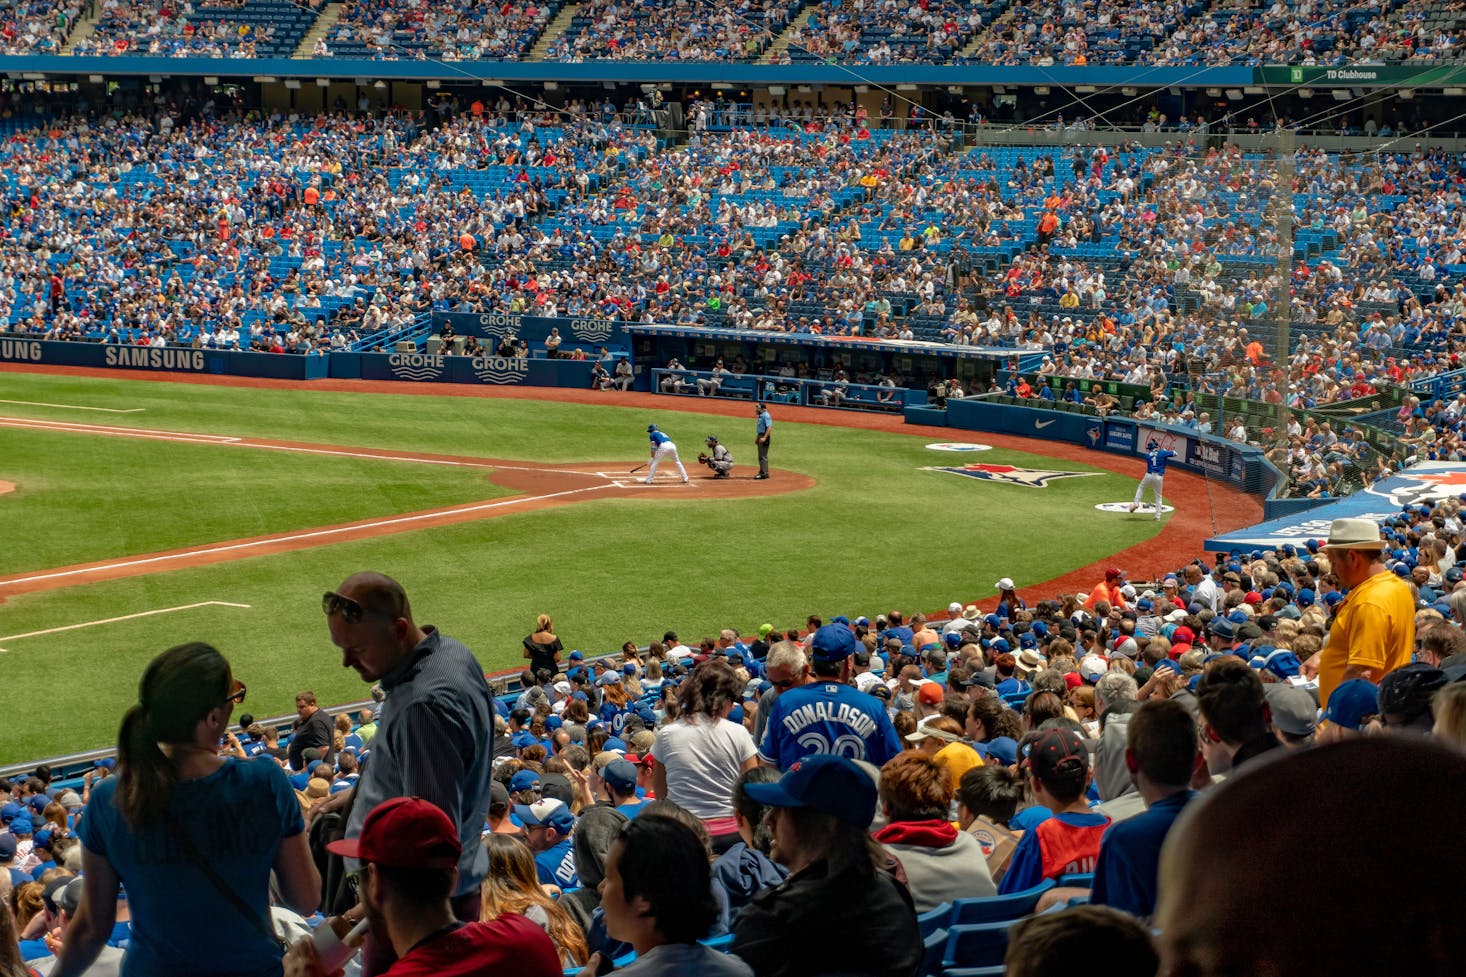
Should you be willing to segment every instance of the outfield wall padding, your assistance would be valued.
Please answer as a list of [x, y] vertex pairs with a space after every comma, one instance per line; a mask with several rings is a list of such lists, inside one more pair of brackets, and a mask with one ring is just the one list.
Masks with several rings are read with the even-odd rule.
[[17, 338], [0, 338], [0, 362], [188, 373], [225, 374], [239, 376], [300, 380], [324, 378], [329, 374], [328, 358], [324, 356], [262, 353], [169, 347], [159, 348], [126, 345], [52, 341]]
[[[1138, 422], [1129, 418], [1106, 418], [990, 402], [979, 398], [949, 401], [947, 411], [947, 427], [1082, 444], [1096, 450], [1132, 455], [1144, 454], [1146, 442], [1153, 436], [1177, 455], [1170, 464], [1228, 482], [1251, 493], [1264, 494], [1271, 489], [1276, 473], [1260, 449], [1181, 427]], [[920, 423], [908, 409], [907, 422]]]
[[333, 353], [330, 358], [330, 374], [331, 378], [385, 381], [439, 382], [485, 385], [517, 385], [551, 387], [590, 388], [593, 360], [535, 359], [433, 355], [421, 353]]

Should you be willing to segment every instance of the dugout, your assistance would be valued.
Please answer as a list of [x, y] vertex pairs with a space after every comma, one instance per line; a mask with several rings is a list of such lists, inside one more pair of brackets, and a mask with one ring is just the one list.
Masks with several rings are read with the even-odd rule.
[[[793, 368], [799, 378], [829, 380], [836, 369], [843, 369], [853, 383], [869, 382], [878, 376], [891, 376], [902, 387], [924, 391], [941, 379], [957, 378], [968, 392], [985, 390], [1001, 370], [1027, 367], [1030, 358], [1037, 359], [1042, 351], [1009, 347], [970, 347], [914, 341], [882, 341], [857, 338], [656, 324], [625, 324], [624, 329], [632, 338], [632, 347], [639, 376], [648, 376], [675, 357], [688, 371], [710, 371], [720, 358], [733, 371], [775, 376], [787, 365]], [[743, 370], [734, 369], [735, 363], [742, 364]]]

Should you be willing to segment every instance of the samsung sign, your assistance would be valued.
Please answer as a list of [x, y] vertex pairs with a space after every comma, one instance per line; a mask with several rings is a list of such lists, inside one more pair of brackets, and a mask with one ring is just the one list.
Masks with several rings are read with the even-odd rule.
[[206, 368], [206, 359], [204, 351], [184, 348], [159, 348], [109, 345], [104, 348], [104, 365], [111, 367], [127, 367], [143, 369], [203, 372]]

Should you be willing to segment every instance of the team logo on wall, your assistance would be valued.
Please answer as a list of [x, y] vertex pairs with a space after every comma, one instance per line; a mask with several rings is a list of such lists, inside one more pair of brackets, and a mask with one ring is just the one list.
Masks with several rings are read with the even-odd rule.
[[925, 447], [929, 450], [951, 452], [978, 452], [991, 450], [993, 446], [982, 444], [959, 442], [926, 443]]
[[395, 353], [390, 356], [389, 365], [395, 378], [414, 381], [430, 381], [438, 379], [445, 369], [444, 356], [410, 353]]
[[527, 361], [516, 358], [494, 357], [474, 357], [470, 363], [475, 375], [485, 383], [498, 385], [522, 383], [528, 376], [529, 369]]
[[979, 464], [971, 464], [959, 467], [928, 466], [921, 470], [944, 472], [987, 481], [1036, 488], [1045, 488], [1051, 482], [1062, 478], [1092, 476], [1101, 473], [1025, 469], [1007, 465]]

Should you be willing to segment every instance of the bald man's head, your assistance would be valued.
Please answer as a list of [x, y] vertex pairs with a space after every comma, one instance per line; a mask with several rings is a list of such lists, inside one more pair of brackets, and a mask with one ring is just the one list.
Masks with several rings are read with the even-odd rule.
[[1466, 896], [1459, 845], [1429, 814], [1466, 811], [1466, 755], [1428, 740], [1369, 736], [1259, 763], [1215, 789], [1203, 802], [1190, 805], [1168, 837], [1163, 851], [1156, 923], [1161, 932], [1162, 975], [1213, 977], [1245, 973], [1273, 977], [1376, 977], [1381, 974], [1439, 977], [1461, 973], [1461, 948], [1466, 946]]

